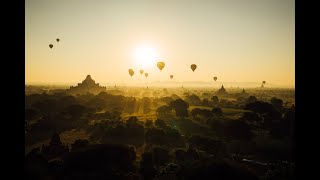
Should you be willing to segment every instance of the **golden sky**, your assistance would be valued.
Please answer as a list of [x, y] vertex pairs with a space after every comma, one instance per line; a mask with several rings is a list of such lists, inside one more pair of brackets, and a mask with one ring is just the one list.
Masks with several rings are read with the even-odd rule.
[[[173, 81], [181, 82], [186, 81], [212, 81], [214, 76], [218, 76], [218, 81], [231, 82], [260, 82], [264, 80], [271, 84], [289, 87], [294, 87], [295, 72], [294, 39], [295, 34], [294, 7], [294, 0], [131, 0], [26, 0], [25, 49], [25, 61], [26, 83], [43, 82], [70, 83], [81, 82], [89, 73], [96, 82], [103, 83], [140, 83], [147, 80], [137, 72], [142, 69], [149, 73], [148, 81], [169, 81], [170, 74], [174, 75]], [[156, 65], [157, 58], [166, 63], [165, 68], [160, 72]], [[193, 73], [189, 66], [194, 63], [199, 67]], [[131, 67], [135, 71], [134, 77], [130, 77], [128, 71]], [[51, 49], [48, 47], [51, 43], [55, 46]], [[60, 42], [56, 42], [55, 38], [60, 38]]]

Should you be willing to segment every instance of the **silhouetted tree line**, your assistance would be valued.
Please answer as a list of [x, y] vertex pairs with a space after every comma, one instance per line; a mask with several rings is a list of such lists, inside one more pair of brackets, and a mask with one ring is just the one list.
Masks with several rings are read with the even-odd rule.
[[[253, 156], [259, 158], [273, 160], [292, 160], [294, 148], [295, 107], [286, 107], [281, 99], [274, 97], [264, 101], [253, 96], [240, 96], [235, 100], [221, 98], [210, 93], [203, 94], [199, 97], [200, 92], [191, 93], [186, 91], [181, 97], [175, 94], [169, 95], [168, 90], [152, 91], [157, 97], [127, 97], [120, 95], [114, 95], [104, 92], [97, 95], [88, 94], [73, 96], [64, 93], [46, 94], [34, 94], [26, 96], [25, 119], [26, 146], [52, 137], [50, 142], [32, 150], [26, 154], [25, 161], [26, 166], [25, 171], [26, 175], [32, 179], [149, 179], [197, 179], [207, 177], [211, 179], [233, 179], [237, 178], [256, 179], [260, 176], [267, 179], [282, 178], [292, 178], [293, 168], [288, 165], [273, 165], [264, 170], [264, 174], [258, 173], [255, 167], [251, 169], [247, 167], [241, 158], [230, 158], [235, 153], [239, 156]], [[61, 142], [59, 133], [77, 128], [84, 129], [88, 134], [90, 139], [77, 139], [70, 146]], [[131, 114], [135, 113], [148, 114], [155, 108], [158, 118], [141, 121], [135, 115], [124, 119], [123, 114]], [[229, 118], [226, 108], [238, 109], [244, 111], [238, 118]], [[206, 106], [204, 108], [192, 106]]]
[[[60, 140], [59, 134], [55, 133], [52, 137], [50, 144], [41, 148], [35, 148], [25, 156], [25, 175], [27, 179], [97, 179], [166, 179], [170, 177], [181, 179], [196, 179], [200, 177], [205, 178], [220, 178], [225, 179], [234, 178], [257, 179], [257, 175], [249, 169], [247, 169], [235, 161], [219, 158], [211, 157], [210, 153], [205, 156], [200, 156], [196, 147], [214, 149], [215, 155], [221, 151], [221, 143], [206, 137], [194, 136], [190, 140], [191, 145], [186, 150], [182, 149], [169, 149], [168, 147], [156, 146], [149, 151], [143, 153], [140, 160], [137, 160], [136, 153], [136, 148], [132, 146], [116, 144], [90, 144], [87, 140], [79, 139], [72, 144], [71, 150], [67, 149], [61, 151], [56, 147], [64, 146]], [[56, 156], [51, 156], [54, 151]], [[48, 153], [48, 148], [52, 152]]]

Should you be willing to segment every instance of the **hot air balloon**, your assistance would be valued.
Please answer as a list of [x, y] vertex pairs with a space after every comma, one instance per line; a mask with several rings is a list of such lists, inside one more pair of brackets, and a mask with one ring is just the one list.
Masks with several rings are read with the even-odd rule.
[[157, 66], [160, 70], [160, 71], [164, 68], [165, 64], [164, 62], [159, 62], [158, 61]]
[[50, 49], [52, 49], [53, 45], [51, 44], [49, 44]]
[[193, 64], [190, 66], [193, 71], [194, 72], [197, 67], [197, 65], [195, 64]]
[[140, 70], [140, 71], [141, 76], [144, 72], [144, 70]]
[[145, 77], [148, 77], [148, 73], [145, 73]]
[[56, 41], [59, 42], [60, 40], [61, 39], [57, 38]]
[[217, 79], [217, 77], [212, 78], [214, 79], [215, 82]]
[[128, 70], [128, 71], [131, 77], [134, 75], [134, 71], [131, 69]]
[[171, 80], [174, 76], [172, 75], [170, 75]]

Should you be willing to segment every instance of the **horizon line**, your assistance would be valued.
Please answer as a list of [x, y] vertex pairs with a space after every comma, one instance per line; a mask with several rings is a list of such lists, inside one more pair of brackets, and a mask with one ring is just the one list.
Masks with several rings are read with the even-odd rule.
[[[182, 87], [180, 86], [189, 87], [193, 87], [197, 86], [199, 87], [203, 87], [222, 86], [220, 85], [229, 86], [236, 86], [233, 88], [237, 88], [237, 86], [252, 87], [260, 88], [261, 83], [259, 82], [247, 82], [245, 81], [241, 82], [225, 81], [221, 82], [203, 81], [153, 81], [151, 82], [146, 83], [140, 84], [142, 83], [138, 83], [126, 82], [128, 83], [121, 82], [115, 83], [117, 82], [111, 82], [99, 83], [99, 85], [104, 86], [113, 86], [115, 85], [119, 87], [120, 86], [126, 86], [135, 87], [148, 86], [157, 87], [162, 86], [158, 84], [161, 84], [166, 83], [166, 85], [162, 85], [164, 88], [164, 86], [175, 87]], [[25, 82], [25, 86], [31, 85], [39, 86], [43, 85], [52, 86], [71, 86], [75, 85], [77, 86], [79, 82]], [[269, 83], [264, 87], [269, 88], [295, 88], [295, 85], [282, 85], [270, 83]]]

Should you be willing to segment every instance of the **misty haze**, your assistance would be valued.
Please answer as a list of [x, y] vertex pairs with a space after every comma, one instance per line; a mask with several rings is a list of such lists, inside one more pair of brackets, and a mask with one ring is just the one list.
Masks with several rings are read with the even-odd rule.
[[25, 179], [78, 179], [98, 179], [172, 180], [227, 179], [295, 179], [295, 106], [294, 13], [295, 4], [293, 0], [228, 0], [222, 1], [188, 0], [184, 1], [110, 0], [100, 1], [26, 0], [25, 89]]

